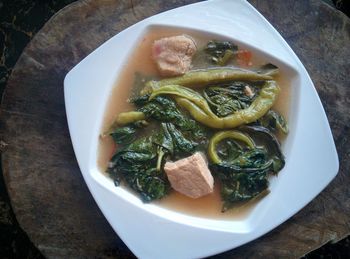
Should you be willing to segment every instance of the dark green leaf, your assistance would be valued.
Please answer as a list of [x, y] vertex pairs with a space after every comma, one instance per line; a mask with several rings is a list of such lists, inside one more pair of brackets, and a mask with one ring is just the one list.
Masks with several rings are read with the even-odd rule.
[[161, 127], [162, 131], [161, 133], [156, 135], [154, 138], [153, 142], [159, 146], [160, 146], [166, 149], [168, 153], [173, 154], [174, 152], [174, 146], [172, 137], [168, 130], [167, 125], [166, 123], [161, 123]]
[[230, 139], [225, 140], [227, 141], [222, 141], [222, 142], [218, 144], [217, 151], [217, 152], [223, 161], [225, 161], [226, 164], [231, 164], [233, 160], [237, 158], [238, 156], [242, 154], [243, 151], [242, 148], [237, 142]]
[[223, 147], [219, 147], [219, 153], [223, 162], [220, 164], [215, 164], [209, 165], [213, 173], [220, 179], [222, 187], [221, 192], [222, 200], [224, 201], [223, 210], [224, 211], [241, 202], [253, 199], [268, 192], [268, 177], [270, 173], [277, 174], [284, 166], [284, 158], [281, 152], [279, 144], [275, 136], [267, 129], [260, 126], [244, 126], [239, 129], [249, 134], [255, 141], [259, 139], [259, 146], [254, 148], [245, 148], [236, 143], [232, 144], [227, 140], [222, 143]]
[[185, 138], [183, 134], [172, 124], [171, 123], [167, 123], [166, 125], [169, 132], [172, 138], [173, 143], [175, 152], [177, 156], [175, 157], [183, 157], [189, 155], [194, 152], [194, 150], [197, 144], [194, 142]]
[[269, 160], [273, 160], [273, 164], [272, 171], [273, 173], [277, 173], [284, 167], [285, 163], [284, 155], [283, 154], [281, 150], [280, 143], [270, 130], [261, 126], [258, 126], [249, 125], [240, 127], [240, 129], [250, 134], [250, 136], [254, 138], [259, 139], [260, 143], [259, 144], [263, 146], [267, 151], [267, 156]]
[[238, 48], [236, 45], [231, 42], [227, 41], [219, 41], [213, 40], [208, 42], [205, 51], [209, 56], [210, 60], [214, 63], [223, 66], [221, 65], [226, 65], [229, 59], [233, 57]]
[[194, 120], [182, 113], [178, 108], [175, 103], [171, 98], [164, 96], [158, 96], [150, 101], [145, 101], [149, 99], [149, 95], [139, 97], [138, 99], [133, 99], [135, 104], [139, 106], [138, 110], [144, 113], [147, 118], [155, 119], [158, 123], [161, 122], [169, 122], [173, 124], [179, 128], [186, 138], [190, 138], [202, 144], [206, 144], [208, 140], [207, 139], [207, 134], [205, 129], [201, 126]]
[[268, 186], [268, 174], [267, 170], [260, 170], [248, 173], [246, 172], [235, 172], [224, 166], [216, 165], [214, 169], [217, 176], [220, 180], [222, 185], [221, 192], [221, 197], [224, 202], [222, 210], [225, 211], [230, 208], [239, 203], [253, 199], [260, 195], [263, 192], [267, 190]]
[[120, 149], [112, 158], [108, 170], [107, 170], [116, 183], [119, 183], [121, 178], [125, 179], [131, 188], [139, 193], [141, 197], [144, 201], [149, 201], [154, 199], [158, 199], [166, 195], [169, 189], [169, 184], [164, 172], [157, 171], [157, 164], [159, 152], [159, 148], [154, 142], [155, 136], [151, 134], [151, 136], [140, 138], [129, 145]]
[[[244, 82], [240, 82], [236, 81], [231, 83], [218, 86], [213, 86], [206, 88], [203, 92], [204, 97], [208, 102], [211, 108], [216, 115], [220, 117], [224, 117], [229, 115], [239, 110], [249, 107], [254, 100], [258, 95], [259, 91], [259, 87], [250, 83]], [[247, 95], [246, 91], [246, 87], [249, 87], [253, 92], [252, 96]]]
[[145, 126], [147, 126], [147, 122], [145, 121], [139, 121], [132, 123], [124, 127], [114, 129], [113, 131], [109, 133], [112, 137], [114, 141], [118, 144], [127, 144], [131, 142], [135, 139], [137, 129], [142, 128]]
[[124, 144], [129, 143], [135, 138], [136, 128], [132, 126], [128, 126], [116, 129], [111, 133], [110, 134], [115, 142], [118, 144]]
[[277, 112], [273, 110], [269, 110], [263, 117], [259, 119], [259, 122], [262, 126], [267, 128], [273, 131], [279, 130], [285, 134], [287, 134], [289, 130], [288, 127], [288, 125], [286, 121], [282, 115]]

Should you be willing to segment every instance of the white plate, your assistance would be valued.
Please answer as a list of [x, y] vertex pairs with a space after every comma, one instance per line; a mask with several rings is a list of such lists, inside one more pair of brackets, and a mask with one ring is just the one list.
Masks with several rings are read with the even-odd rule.
[[[234, 248], [257, 238], [271, 230], [289, 218], [301, 209], [326, 187], [338, 172], [338, 157], [325, 113], [311, 80], [300, 60], [275, 29], [246, 1], [215, 0], [189, 5], [162, 13], [142, 21], [123, 31], [106, 42], [83, 60], [68, 73], [64, 82], [65, 99], [69, 128], [74, 149], [81, 171], [92, 195], [112, 227], [136, 256], [144, 258], [183, 258], [204, 257]], [[283, 146], [283, 151], [286, 157], [286, 167], [271, 182], [270, 187], [271, 193], [255, 206], [252, 212], [246, 218], [238, 220], [218, 220], [193, 217], [148, 204], [144, 204], [135, 196], [122, 188], [116, 188], [110, 179], [100, 172], [97, 166], [97, 146], [103, 116], [111, 89], [128, 56], [138, 39], [152, 26], [172, 26], [181, 27], [187, 30], [197, 30], [220, 35], [262, 53], [272, 62], [279, 66], [282, 73], [290, 79], [291, 90], [289, 118], [290, 132]]]

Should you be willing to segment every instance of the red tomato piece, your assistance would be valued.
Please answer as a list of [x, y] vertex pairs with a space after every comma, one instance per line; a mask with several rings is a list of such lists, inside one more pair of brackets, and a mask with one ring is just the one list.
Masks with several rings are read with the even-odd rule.
[[251, 58], [252, 60], [252, 53], [250, 51], [246, 50], [241, 50], [237, 51], [237, 61], [238, 65], [243, 67], [247, 67], [252, 65]]

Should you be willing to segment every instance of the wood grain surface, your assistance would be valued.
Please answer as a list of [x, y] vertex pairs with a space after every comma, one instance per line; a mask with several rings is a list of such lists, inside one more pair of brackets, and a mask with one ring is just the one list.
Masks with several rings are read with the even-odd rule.
[[[1, 127], [1, 138], [8, 144], [6, 152], [2, 153], [3, 172], [13, 208], [19, 223], [42, 253], [48, 257], [95, 257], [102, 258], [115, 257], [128, 258], [134, 256], [114, 232], [97, 207], [83, 180], [74, 155], [67, 126], [63, 94], [63, 80], [67, 72], [77, 63], [105, 41], [120, 31], [140, 20], [163, 11], [194, 2], [185, 0], [159, 1], [82, 0], [71, 4], [52, 17], [26, 48], [17, 63], [8, 82], [2, 102]], [[251, 0], [250, 3], [256, 7], [283, 36], [303, 62], [313, 81], [326, 111], [337, 147], [340, 161], [340, 170], [334, 181], [315, 199], [297, 214], [286, 222], [261, 238], [236, 249], [217, 255], [217, 258], [244, 258], [261, 256], [278, 257], [298, 257], [330, 241], [337, 241], [350, 233], [350, 178], [349, 171], [350, 156], [349, 147], [350, 125], [350, 83], [348, 74], [350, 70], [350, 21], [346, 16], [319, 1], [285, 1], [273, 0], [267, 1]]]

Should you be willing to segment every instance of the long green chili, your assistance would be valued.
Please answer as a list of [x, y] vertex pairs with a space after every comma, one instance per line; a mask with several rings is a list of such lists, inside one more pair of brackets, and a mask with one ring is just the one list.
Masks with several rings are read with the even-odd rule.
[[150, 96], [149, 100], [151, 100], [157, 96], [160, 95], [174, 95], [180, 97], [186, 98], [188, 100], [192, 102], [205, 112], [207, 114], [216, 116], [211, 110], [205, 98], [197, 92], [189, 88], [180, 86], [181, 85], [169, 85], [153, 90], [151, 95]]
[[153, 99], [156, 95], [167, 94], [175, 95], [175, 99], [178, 105], [187, 110], [195, 120], [209, 127], [222, 129], [227, 128], [233, 128], [243, 124], [247, 124], [255, 121], [261, 117], [272, 107], [276, 100], [280, 89], [275, 81], [269, 80], [271, 81], [266, 81], [261, 90], [259, 95], [248, 108], [237, 111], [234, 113], [225, 117], [220, 118], [212, 112], [206, 100], [202, 96], [187, 88], [180, 86], [165, 86], [158, 89], [154, 89], [151, 95]]
[[269, 75], [261, 74], [251, 71], [242, 69], [232, 68], [227, 67], [225, 68], [213, 68], [209, 69], [201, 70], [190, 71], [185, 74], [181, 76], [170, 78], [165, 79], [157, 81], [153, 80], [147, 82], [145, 89], [142, 90], [141, 94], [144, 94], [148, 92], [161, 87], [169, 85], [178, 85], [196, 87], [202, 87], [209, 84], [227, 82], [227, 81], [242, 80], [256, 81], [263, 80], [270, 80], [274, 79]]

